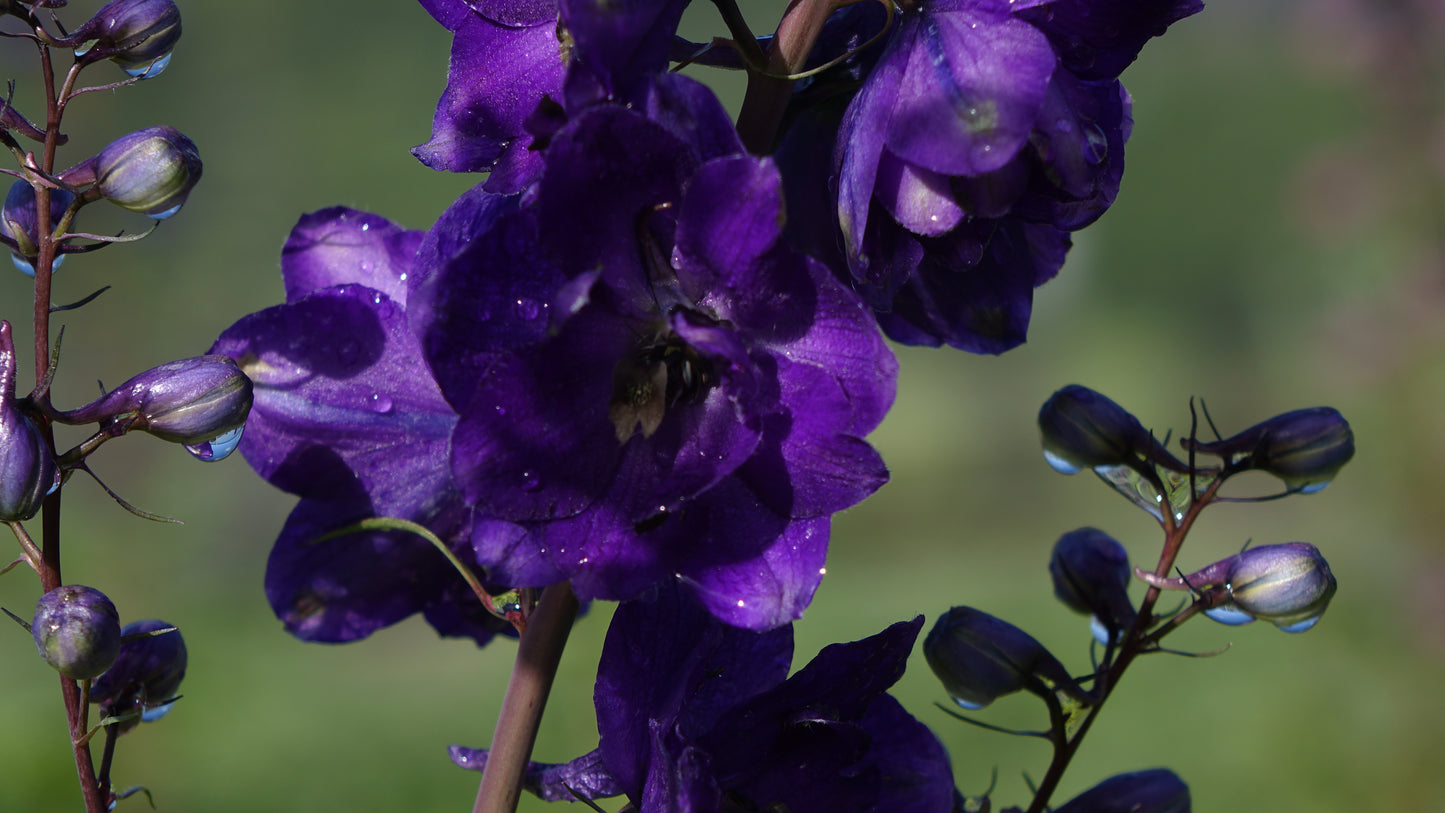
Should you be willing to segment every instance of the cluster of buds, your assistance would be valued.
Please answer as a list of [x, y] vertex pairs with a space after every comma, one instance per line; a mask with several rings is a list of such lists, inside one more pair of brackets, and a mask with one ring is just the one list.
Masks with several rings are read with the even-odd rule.
[[[1264, 619], [1288, 633], [1309, 630], [1323, 615], [1338, 586], [1329, 566], [1314, 544], [1295, 542], [1249, 548], [1188, 575], [1167, 576], [1200, 509], [1222, 498], [1218, 490], [1231, 476], [1248, 471], [1263, 472], [1284, 482], [1285, 492], [1255, 500], [1316, 492], [1330, 483], [1355, 452], [1352, 430], [1338, 411], [1324, 406], [1277, 415], [1231, 437], [1202, 442], [1194, 434], [1179, 441], [1188, 462], [1181, 461], [1134, 416], [1103, 394], [1074, 384], [1052, 394], [1038, 414], [1045, 460], [1057, 471], [1071, 475], [1087, 469], [1158, 520], [1165, 532], [1165, 543], [1155, 572], [1131, 565], [1126, 547], [1103, 531], [1088, 526], [1063, 534], [1054, 545], [1048, 567], [1056, 599], [1075, 612], [1089, 616], [1097, 645], [1091, 674], [1076, 678], [1041, 643], [1013, 625], [970, 607], [955, 607], [939, 618], [925, 642], [925, 658], [956, 704], [977, 711], [999, 697], [1023, 690], [1041, 697], [1050, 709], [1049, 731], [1020, 732], [1048, 738], [1056, 748], [1050, 775], [1054, 780], [1123, 672], [1141, 654], [1161, 650], [1160, 640], [1197, 613], [1229, 625]], [[1168, 769], [1154, 769], [1114, 776], [1056, 809], [1062, 813], [1127, 810], [1154, 813], [1183, 813], [1191, 808], [1188, 787]], [[1189, 590], [1195, 598], [1187, 607], [1158, 616], [1153, 610], [1160, 590]], [[1128, 595], [1134, 577], [1148, 584], [1150, 591], [1138, 605]], [[989, 809], [989, 799], [969, 800], [967, 809]], [[990, 728], [994, 727], [951, 711], [955, 716]], [[1217, 460], [1200, 466], [1201, 454]]]
[[[196, 145], [173, 127], [159, 126], [139, 130], [118, 138], [95, 155], [53, 175], [32, 160], [27, 163], [6, 196], [0, 222], [0, 241], [10, 248], [16, 267], [33, 276], [40, 240], [40, 224], [49, 223], [50, 238], [56, 245], [56, 258], [122, 239], [83, 235], [99, 244], [76, 245], [81, 235], [73, 230], [78, 211], [99, 199], [158, 220], [177, 213], [202, 175], [202, 165]], [[165, 69], [181, 33], [180, 14], [173, 0], [113, 0], [71, 33], [60, 35], [47, 31], [30, 7], [50, 4], [0, 3], [0, 16], [18, 16], [44, 46], [73, 50], [76, 64], [72, 76], [87, 66], [106, 60], [116, 63], [130, 78], [109, 88], [154, 77]], [[18, 154], [22, 152], [16, 135], [39, 142], [65, 143], [64, 136], [37, 128], [6, 100], [0, 113], [0, 142]], [[42, 189], [49, 198], [47, 217], [40, 217], [37, 200]], [[68, 84], [59, 105], [88, 88], [73, 89]]]

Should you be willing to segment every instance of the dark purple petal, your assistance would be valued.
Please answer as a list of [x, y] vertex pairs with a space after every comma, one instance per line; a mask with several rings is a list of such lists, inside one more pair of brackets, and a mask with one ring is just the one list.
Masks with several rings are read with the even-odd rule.
[[1102, 215], [1116, 198], [1124, 167], [1124, 145], [1132, 123], [1129, 97], [1118, 82], [1091, 83], [1079, 81], [1067, 72], [1059, 72], [1051, 86], [1034, 133], [1036, 163], [1033, 193], [1020, 199], [1014, 211], [1024, 219], [1042, 222], [1070, 231], [1085, 227]]
[[[566, 763], [556, 764], [529, 762], [524, 774], [522, 787], [545, 801], [575, 801], [579, 798], [592, 800], [619, 795], [622, 791], [600, 760], [599, 751], [595, 750]], [[448, 750], [453, 763], [467, 770], [481, 771], [485, 768], [488, 757], [487, 749], [472, 749], [453, 744]]]
[[816, 309], [810, 320], [807, 332], [794, 341], [778, 343], [774, 351], [790, 360], [823, 369], [842, 386], [852, 418], [838, 430], [861, 437], [876, 428], [892, 404], [895, 396], [897, 361], [878, 332], [872, 316], [860, 300], [817, 263], [809, 263], [809, 273], [816, 292]]
[[721, 624], [676, 584], [663, 583], [652, 594], [620, 605], [609, 628], [599, 664], [595, 695], [602, 759], [624, 792], [634, 799], [641, 797], [654, 747], [654, 726], [691, 738], [708, 731], [736, 705], [784, 681], [792, 657], [792, 632], [790, 626], [760, 633]]
[[466, 0], [467, 4], [482, 16], [501, 24], [515, 27], [534, 26], [554, 22], [558, 15], [558, 3], [554, 0]]
[[1048, 35], [1066, 68], [1085, 79], [1113, 79], [1132, 63], [1147, 40], [1163, 34], [1169, 25], [1203, 9], [1202, 0], [1019, 0], [1013, 7], [1015, 14], [1037, 26]]
[[444, 27], [453, 32], [472, 12], [465, 0], [419, 0], [423, 8]]
[[[417, 158], [434, 169], [458, 172], [489, 171], [507, 157], [513, 164], [503, 170], [525, 177], [540, 169], [540, 154], [511, 149], [514, 143], [527, 144], [531, 138], [523, 124], [543, 96], [560, 92], [564, 68], [558, 49], [554, 23], [549, 20], [531, 27], [512, 28], [472, 15], [461, 20], [454, 39], [447, 85], [436, 110], [431, 141], [412, 149]], [[516, 164], [526, 164], [530, 171], [518, 173]], [[510, 192], [516, 189], [496, 189], [500, 192]]]
[[[303, 500], [291, 514], [268, 559], [265, 590], [273, 610], [291, 634], [303, 640], [336, 643], [355, 641], [424, 609], [450, 582], [462, 580], [440, 552], [414, 534], [395, 532], [366, 532], [315, 543], [321, 535], [376, 514], [363, 499], [346, 501]], [[437, 530], [448, 536], [454, 521], [443, 518]]]
[[631, 101], [640, 83], [666, 70], [669, 48], [687, 0], [627, 0], [621, 3], [610, 0], [560, 0], [561, 19], [575, 42], [575, 59], [598, 78], [611, 97]]
[[1008, 16], [1007, 4], [960, 2], [932, 6], [902, 19], [895, 43], [880, 61], [905, 60], [903, 75], [898, 85], [876, 91], [890, 94], [893, 100], [882, 112], [888, 148], [902, 159], [925, 168], [951, 175], [971, 175], [991, 171], [1009, 162], [1026, 143], [1056, 61], [1047, 39], [1036, 28]]
[[[245, 317], [221, 336], [212, 350], [235, 358], [254, 384], [252, 408], [240, 449], [257, 472], [275, 485], [303, 497], [331, 499], [364, 491], [381, 515], [404, 516], [449, 490], [446, 456], [455, 416], [442, 398], [421, 359], [419, 346], [407, 327], [405, 311], [383, 294], [361, 286], [340, 286]], [[319, 453], [338, 467], [317, 467], [311, 459]]]
[[758, 503], [747, 505], [749, 492], [744, 491], [727, 503], [721, 495], [707, 509], [715, 519], [706, 526], [707, 536], [693, 538], [705, 549], [677, 573], [709, 611], [726, 623], [759, 631], [786, 624], [800, 617], [824, 576], [829, 530], [828, 518], [787, 521], [762, 552], [745, 558], [729, 551], [738, 547], [738, 536], [731, 535], [738, 526], [757, 537], [756, 525], [768, 527], [780, 521]]
[[630, 110], [608, 106], [586, 111], [565, 128], [547, 149], [548, 163], [537, 192], [539, 237], [563, 272], [570, 277], [601, 266], [608, 285], [639, 300], [634, 305], [639, 312], [657, 308], [644, 271], [639, 268], [639, 240], [645, 217], [661, 205], [678, 203], [683, 183], [697, 162], [684, 143], [655, 123]]
[[406, 230], [380, 216], [342, 207], [336, 207], [304, 215], [291, 232], [282, 250], [281, 265], [288, 303], [325, 288], [347, 284], [364, 285], [382, 293], [400, 305], [407, 303], [407, 276], [423, 236], [423, 232]]
[[762, 443], [741, 472], [751, 487], [779, 515], [795, 518], [826, 516], [859, 503], [888, 481], [888, 471], [877, 451], [861, 438], [848, 434], [852, 410], [839, 383], [823, 368], [779, 359], [778, 377], [782, 390], [780, 399], [789, 405], [789, 412], [766, 415]]
[[701, 82], [678, 73], [669, 72], [656, 76], [647, 88], [647, 95], [640, 106], [648, 117], [691, 146], [700, 160], [740, 154], [745, 151], [729, 114], [712, 90]]
[[[426, 282], [413, 291], [418, 301], [409, 308], [412, 324], [420, 331], [429, 365], [449, 403], [460, 413], [467, 412], [481, 382], [501, 352], [544, 339], [552, 318], [550, 302], [565, 280], [548, 262], [535, 241], [535, 228], [531, 211], [509, 211], [495, 219], [487, 230], [471, 238], [451, 256], [440, 258], [437, 266], [426, 274]], [[454, 222], [440, 223], [432, 232], [451, 233]], [[437, 251], [444, 250], [451, 237], [438, 237]]]
[[1052, 277], [1061, 265], [1070, 240], [1067, 233], [1046, 226], [1008, 222], [995, 233], [981, 262], [973, 267], [950, 266], [942, 253], [929, 253], [916, 273], [896, 298], [892, 312], [878, 314], [879, 323], [890, 337], [903, 343], [936, 345], [942, 343], [976, 353], [1001, 353], [1022, 343], [1026, 337], [1034, 287]]

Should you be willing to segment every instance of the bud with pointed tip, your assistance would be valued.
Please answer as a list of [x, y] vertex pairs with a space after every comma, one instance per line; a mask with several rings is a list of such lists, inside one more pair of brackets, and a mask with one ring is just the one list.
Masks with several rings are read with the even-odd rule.
[[1184, 467], [1161, 446], [1133, 415], [1102, 394], [1080, 385], [1069, 385], [1055, 392], [1043, 405], [1038, 416], [1045, 458], [1054, 469], [1065, 474], [1073, 474], [1086, 469], [1117, 466], [1139, 466], [1142, 458], [1182, 471]]
[[1093, 701], [1075, 682], [1061, 663], [1037, 641], [1013, 625], [973, 608], [959, 606], [940, 617], [925, 640], [924, 649], [927, 662], [958, 705], [971, 709], [983, 708], [997, 698], [1025, 689], [1043, 698], [1061, 691], [1082, 702], [1089, 703]]
[[1232, 466], [1240, 470], [1255, 469], [1267, 472], [1283, 480], [1291, 491], [1314, 493], [1326, 487], [1353, 456], [1355, 450], [1353, 434], [1348, 423], [1337, 410], [1329, 407], [1318, 407], [1292, 411], [1269, 419], [1227, 439], [1210, 443], [1195, 443], [1194, 448], [1198, 451], [1222, 457]]
[[1056, 597], [1074, 611], [1093, 616], [1097, 637], [1106, 645], [1110, 638], [1133, 626], [1137, 615], [1127, 593], [1131, 572], [1126, 551], [1120, 543], [1098, 529], [1086, 527], [1063, 534], [1054, 547], [1049, 565]]
[[32, 636], [42, 658], [62, 674], [76, 680], [95, 678], [107, 670], [117, 658], [121, 643], [121, 631], [116, 608], [106, 596], [93, 588], [77, 585], [66, 585], [47, 592], [38, 600], [31, 627]]
[[[91, 689], [90, 702], [98, 703], [104, 716], [119, 716], [138, 711], [140, 715], [118, 724], [120, 733], [128, 731], [140, 722], [152, 722], [167, 713], [176, 696], [187, 668], [187, 651], [181, 633], [165, 622], [153, 619], [129, 623], [121, 631], [125, 640], [113, 665], [95, 681]], [[167, 629], [171, 631], [152, 634]]]
[[[28, 276], [35, 276], [34, 261], [39, 252], [39, 239], [35, 190], [29, 182], [17, 179], [10, 188], [0, 209], [0, 240], [11, 249], [13, 261], [16, 267]], [[52, 189], [49, 196], [51, 213], [50, 222], [53, 227], [58, 223], [75, 197], [74, 193], [61, 189]], [[64, 256], [57, 254], [53, 268], [58, 266]]]
[[106, 59], [114, 60], [128, 75], [141, 79], [151, 78], [162, 72], [168, 64], [172, 51], [181, 34], [181, 21], [178, 9], [172, 0], [111, 0], [71, 35], [63, 39], [62, 43], [76, 47], [77, 61], [87, 64]]
[[1286, 632], [1302, 632], [1312, 627], [1324, 613], [1337, 588], [1336, 581], [1326, 561], [1314, 545], [1302, 541], [1250, 548], [1186, 576], [1166, 578], [1136, 568], [1135, 575], [1159, 589], [1186, 589], [1203, 594], [1211, 606], [1204, 612], [1212, 619], [1228, 625], [1244, 624], [1256, 619], [1268, 620]]
[[20, 409], [16, 397], [16, 358], [10, 323], [0, 320], [0, 521], [10, 522], [28, 520], [39, 511], [46, 496], [58, 486], [61, 475], [51, 455], [50, 447], [39, 427]]
[[1178, 776], [1168, 769], [1153, 769], [1118, 775], [1107, 779], [1056, 809], [1054, 813], [1188, 813], [1192, 809], [1188, 787]]
[[58, 416], [70, 424], [105, 422], [120, 423], [125, 430], [145, 431], [164, 440], [189, 445], [210, 440], [244, 426], [253, 400], [252, 383], [231, 358], [223, 355], [209, 355], [170, 362], [143, 372], [90, 404]]

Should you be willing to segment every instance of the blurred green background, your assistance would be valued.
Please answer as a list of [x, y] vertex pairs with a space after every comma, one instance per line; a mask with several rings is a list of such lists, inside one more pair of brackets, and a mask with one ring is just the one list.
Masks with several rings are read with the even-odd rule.
[[[1060, 278], [1039, 290], [1029, 344], [1000, 358], [904, 349], [897, 407], [873, 438], [893, 468], [893, 482], [836, 521], [829, 574], [797, 633], [799, 666], [828, 642], [866, 637], [894, 621], [969, 603], [1025, 627], [1080, 673], [1088, 669], [1087, 623], [1052, 600], [1045, 566], [1052, 541], [1071, 528], [1093, 524], [1117, 536], [1140, 562], [1153, 562], [1161, 539], [1153, 523], [1090, 477], [1061, 478], [1042, 462], [1033, 417], [1051, 391], [1073, 381], [1103, 391], [1157, 430], [1188, 431], [1188, 398], [1202, 396], [1225, 433], [1293, 408], [1333, 404], [1353, 422], [1360, 453], [1323, 495], [1210, 509], [1180, 562], [1191, 570], [1254, 542], [1314, 541], [1330, 560], [1341, 586], [1326, 620], [1305, 636], [1287, 636], [1264, 624], [1229, 629], [1200, 620], [1170, 639], [1181, 650], [1232, 649], [1211, 660], [1156, 656], [1138, 663], [1090, 736], [1056, 801], [1114, 773], [1167, 764], [1191, 784], [1197, 811], [1445, 811], [1440, 755], [1445, 747], [1445, 558], [1439, 461], [1445, 454], [1445, 298], [1441, 12], [1429, 2], [1219, 0], [1151, 45], [1124, 77], [1136, 104], [1123, 191], [1111, 213], [1081, 235]], [[104, 588], [128, 619], [159, 616], [183, 628], [192, 658], [182, 701], [169, 717], [123, 738], [114, 773], [118, 787], [148, 785], [161, 811], [469, 810], [477, 778], [446, 761], [448, 743], [487, 744], [514, 647], [441, 640], [415, 619], [344, 648], [301, 644], [282, 632], [260, 588], [268, 549], [293, 500], [261, 483], [239, 458], [204, 467], [171, 445], [141, 437], [109, 445], [92, 462], [97, 473], [135, 505], [186, 520], [184, 527], [146, 523], [123, 512], [82, 476], [66, 491], [65, 580]], [[281, 300], [278, 249], [300, 213], [343, 203], [423, 229], [474, 179], [432, 173], [407, 153], [426, 138], [446, 67], [449, 36], [412, 2], [181, 2], [186, 31], [167, 74], [133, 88], [83, 96], [71, 107], [61, 165], [77, 162], [131, 128], [170, 123], [200, 145], [206, 175], [184, 211], [142, 244], [69, 259], [58, 279], [57, 303], [114, 285], [97, 303], [57, 319], [67, 325], [56, 403], [75, 404], [147, 367], [202, 351], [235, 319]], [[54, 673], [36, 658], [26, 633], [0, 625], [0, 811], [80, 810]], [[1046, 746], [957, 724], [932, 705], [944, 698], [919, 656], [895, 693], [948, 744], [961, 790], [982, 793], [997, 770], [999, 806], [1027, 800], [1023, 774], [1043, 775]], [[599, 607], [575, 629], [536, 756], [561, 761], [596, 745], [589, 687], [610, 607]], [[21, 110], [36, 114], [34, 49], [22, 40], [0, 40], [0, 59]], [[29, 344], [29, 279], [0, 273], [0, 312]], [[1044, 711], [1030, 699], [1007, 698], [982, 715], [999, 726], [1039, 727]], [[27, 616], [40, 591], [23, 567], [0, 578], [0, 604]], [[143, 225], [91, 207], [81, 225], [94, 231]], [[688, 16], [695, 39], [718, 29], [705, 3]], [[782, 4], [756, 3], [747, 12], [761, 30]], [[63, 18], [75, 25], [100, 3], [74, 0]], [[22, 352], [22, 388], [32, 381], [29, 354]]]

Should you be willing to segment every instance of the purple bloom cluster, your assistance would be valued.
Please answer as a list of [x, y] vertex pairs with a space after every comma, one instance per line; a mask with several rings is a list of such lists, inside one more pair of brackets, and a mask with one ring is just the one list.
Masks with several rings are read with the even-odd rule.
[[[527, 788], [546, 800], [627, 796], [637, 811], [689, 810], [748, 811], [773, 809], [847, 811], [944, 811], [952, 808], [953, 786], [946, 755], [934, 735], [885, 692], [901, 675], [924, 618], [898, 623], [865, 640], [829, 646], [789, 678], [793, 644], [790, 626], [759, 634], [719, 623], [684, 591], [669, 586], [619, 607], [604, 643], [595, 695], [600, 738], [598, 749], [563, 765], [532, 763], [527, 772]], [[453, 746], [451, 756], [459, 766], [481, 770], [488, 752]]]
[[[905, 7], [894, 21], [870, 3], [838, 10], [817, 41], [813, 63], [844, 57], [794, 93], [769, 158], [749, 153], [726, 110], [707, 87], [665, 69], [687, 47], [675, 34], [685, 0], [421, 0], [454, 37], [448, 81], [419, 160], [436, 169], [490, 173], [422, 233], [363, 212], [335, 208], [303, 217], [282, 251], [287, 303], [241, 319], [215, 344], [254, 381], [254, 407], [240, 450], [263, 477], [301, 498], [272, 550], [265, 590], [290, 632], [307, 640], [352, 641], [419, 611], [439, 632], [485, 642], [509, 626], [483, 610], [437, 550], [400, 530], [341, 530], [373, 516], [421, 523], [492, 591], [569, 583], [580, 599], [621, 600], [605, 645], [595, 695], [601, 739], [597, 750], [567, 765], [532, 765], [528, 787], [545, 798], [628, 796], [636, 810], [948, 810], [955, 799], [945, 754], [930, 733], [884, 693], [901, 674], [922, 619], [826, 651], [790, 679], [791, 622], [803, 613], [824, 575], [831, 516], [871, 495], [889, 475], [866, 438], [892, 405], [897, 364], [882, 338], [999, 353], [1024, 340], [1033, 288], [1058, 272], [1072, 232], [1098, 217], [1118, 191], [1130, 104], [1116, 77], [1146, 39], [1199, 8], [1198, 0], [952, 0]], [[457, 748], [455, 759], [476, 768], [487, 754]], [[891, 20], [882, 44], [864, 44]]]

